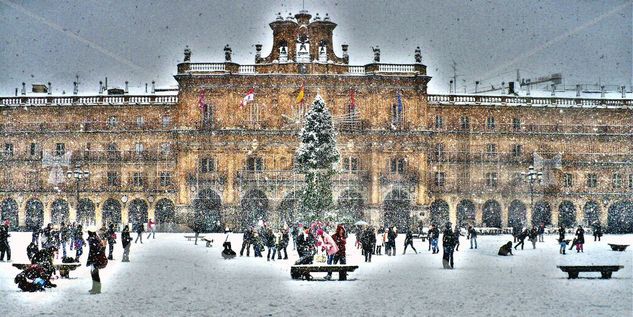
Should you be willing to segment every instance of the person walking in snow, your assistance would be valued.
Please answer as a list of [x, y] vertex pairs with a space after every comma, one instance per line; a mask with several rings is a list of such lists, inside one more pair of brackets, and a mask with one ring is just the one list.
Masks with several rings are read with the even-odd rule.
[[75, 233], [74, 232], [73, 242], [75, 246], [76, 255], [75, 258], [75, 262], [80, 262], [80, 258], [83, 253], [83, 248], [85, 244], [85, 240], [83, 238], [83, 228], [81, 224], [80, 224], [76, 226]]
[[443, 265], [445, 269], [454, 268], [453, 252], [455, 245], [455, 239], [453, 231], [451, 227], [451, 223], [447, 222], [443, 231], [443, 251], [444, 249], [443, 258]]
[[108, 229], [106, 232], [106, 236], [108, 244], [109, 251], [108, 254], [108, 259], [110, 260], [114, 260], [113, 257], [114, 246], [116, 243], [116, 233], [114, 228], [114, 224], [110, 224]]
[[371, 262], [372, 253], [374, 252], [374, 248], [376, 247], [376, 233], [374, 228], [372, 227], [367, 227], [362, 234], [361, 239], [361, 244], [364, 251], [365, 262]]
[[149, 218], [147, 225], [148, 233], [147, 239], [148, 241], [151, 235], [153, 240], [154, 238], [155, 240], [155, 230], [156, 222], [151, 219], [153, 218]]
[[130, 262], [129, 259], [129, 255], [131, 244], [132, 239], [130, 234], [129, 227], [128, 225], [125, 225], [121, 233], [121, 239], [123, 251], [122, 260], [122, 262]]
[[282, 236], [281, 231], [278, 229], [274, 229], [272, 234], [273, 234], [274, 245], [272, 255], [272, 259], [275, 260], [275, 256], [277, 255], [278, 259], [281, 259], [281, 254]]
[[429, 237], [431, 240], [432, 250], [432, 254], [440, 253], [439, 252], [438, 240], [439, 238], [439, 230], [436, 226], [435, 224], [431, 224], [431, 228], [429, 230]]
[[[347, 234], [345, 229], [342, 224], [338, 224], [335, 232], [331, 237], [334, 243], [335, 248], [333, 248], [332, 252], [337, 249], [332, 258], [332, 263], [336, 264], [340, 263], [342, 265], [346, 265], [346, 244]], [[328, 272], [326, 279], [330, 280], [333, 272]], [[346, 275], [346, 272], [342, 272], [338, 274]]]
[[281, 258], [281, 251], [283, 251], [284, 255], [283, 259], [286, 260], [288, 259], [287, 250], [288, 245], [290, 240], [290, 235], [289, 228], [285, 223], [283, 228], [281, 232], [282, 238], [280, 249], [278, 250], [279, 258], [280, 260]]
[[9, 236], [10, 238], [9, 230], [9, 226], [7, 222], [4, 222], [4, 223], [0, 225], [0, 261], [4, 261], [5, 252], [7, 256], [7, 261], [11, 261], [11, 249], [8, 240]]
[[404, 248], [403, 255], [406, 254], [406, 250], [408, 246], [412, 246], [411, 247], [417, 255], [417, 251], [413, 245], [413, 236], [411, 230], [408, 230], [406, 234], [404, 245]]
[[252, 242], [252, 243], [254, 251], [254, 257], [263, 257], [261, 251], [263, 246], [263, 242], [261, 237], [257, 231], [253, 229]]
[[267, 261], [270, 261], [271, 255], [272, 252], [273, 256], [273, 260], [274, 262], [275, 242], [275, 237], [273, 231], [269, 228], [264, 231], [266, 233], [263, 235], [266, 247], [268, 249], [267, 256]]
[[602, 236], [603, 235], [601, 226], [599, 222], [597, 221], [594, 226], [593, 231], [594, 241], [600, 241], [600, 240]]
[[583, 248], [585, 240], [584, 237], [584, 232], [585, 232], [581, 225], [578, 225], [578, 227], [575, 234], [576, 234], [576, 247], [577, 253], [582, 252], [584, 253], [584, 248]]
[[460, 226], [458, 225], [457, 224], [454, 231], [455, 247], [455, 251], [458, 251], [458, 249], [460, 245], [460, 241], [459, 240], [461, 235], [462, 237]]
[[559, 240], [560, 248], [559, 253], [562, 254], [566, 254], [567, 239], [566, 241], [565, 238], [565, 229], [563, 225], [562, 224], [559, 228], [559, 237], [558, 242]]
[[520, 244], [522, 251], [524, 248], [524, 241], [527, 237], [528, 236], [528, 232], [527, 228], [524, 228], [516, 237], [516, 238], [519, 242], [514, 246], [514, 249], [517, 250], [517, 248]]
[[390, 252], [389, 255], [397, 256], [396, 255], [396, 247], [397, 231], [397, 227], [393, 226], [389, 228], [388, 233], [388, 240]]
[[545, 224], [541, 222], [538, 228], [538, 241], [540, 242], [544, 242]]
[[252, 231], [253, 231], [252, 227], [249, 227], [248, 229], [244, 231], [243, 235], [243, 239], [242, 246], [240, 252], [240, 256], [243, 256], [244, 251], [246, 250], [246, 256], [249, 257], [250, 255], [250, 250], [252, 242]]
[[32, 234], [32, 243], [36, 244], [39, 248], [39, 237], [42, 230], [41, 228], [34, 228]]
[[32, 241], [27, 247], [26, 251], [27, 253], [27, 257], [31, 262], [35, 255], [39, 250], [38, 245]]
[[141, 244], [143, 244], [142, 237], [143, 237], [144, 227], [143, 223], [138, 219], [135, 225], [136, 226], [135, 231], [137, 234], [137, 238], [136, 236], [135, 243], [136, 243], [140, 240]]
[[89, 252], [87, 261], [86, 266], [92, 267], [91, 272], [92, 282], [92, 289], [88, 292], [91, 294], [101, 294], [101, 282], [99, 274], [99, 270], [105, 268], [107, 264], [107, 258], [105, 254], [105, 247], [103, 242], [94, 229], [90, 229], [92, 230], [88, 230], [88, 236]]
[[69, 229], [65, 224], [64, 222], [61, 222], [60, 233], [60, 239], [62, 250], [62, 259], [66, 258], [67, 254], [66, 249], [69, 237]]
[[529, 240], [532, 244], [534, 249], [536, 248], [536, 244], [538, 235], [538, 228], [537, 230], [536, 226], [532, 226], [532, 227], [528, 234]]

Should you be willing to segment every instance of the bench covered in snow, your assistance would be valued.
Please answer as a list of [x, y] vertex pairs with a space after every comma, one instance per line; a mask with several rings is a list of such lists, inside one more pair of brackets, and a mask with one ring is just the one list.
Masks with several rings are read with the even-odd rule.
[[311, 272], [338, 272], [340, 281], [347, 280], [347, 272], [351, 272], [355, 271], [358, 267], [358, 265], [292, 265], [291, 268], [291, 279], [299, 279], [303, 276], [307, 275]]
[[[69, 272], [81, 266], [81, 264], [77, 263], [62, 263], [60, 264], [53, 264], [53, 267], [60, 272], [60, 276], [63, 278], [69, 278]], [[21, 270], [23, 270], [33, 264], [29, 263], [14, 263], [13, 266]]]
[[610, 242], [608, 245], [610, 246], [613, 251], [625, 251], [626, 249], [629, 245], [611, 244]]
[[[193, 236], [185, 236], [183, 237], [187, 238], [188, 241], [192, 241], [191, 240], [196, 238], [195, 235]], [[198, 236], [199, 239], [202, 239], [206, 236]]]
[[607, 265], [603, 266], [597, 265], [588, 265], [584, 266], [556, 266], [564, 272], [568, 273], [570, 279], [574, 279], [578, 277], [579, 272], [600, 272], [603, 279], [607, 279], [611, 278], [612, 272], [617, 271], [625, 266], [619, 265]]

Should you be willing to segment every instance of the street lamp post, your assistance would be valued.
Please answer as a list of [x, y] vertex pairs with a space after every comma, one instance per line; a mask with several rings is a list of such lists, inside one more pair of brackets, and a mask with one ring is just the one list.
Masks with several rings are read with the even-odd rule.
[[67, 177], [70, 181], [74, 177], [76, 181], [76, 210], [78, 213], [79, 209], [79, 187], [81, 179], [85, 179], [89, 177], [90, 173], [90, 172], [86, 170], [82, 170], [80, 165], [76, 165], [74, 171], [72, 170], [68, 170], [67, 173]]
[[529, 183], [530, 197], [530, 206], [532, 214], [533, 216], [534, 212], [533, 194], [534, 192], [534, 183], [538, 183], [540, 184], [542, 180], [543, 174], [542, 172], [537, 172], [532, 164], [528, 168], [528, 172], [521, 172], [521, 174], [524, 178], [525, 181]]

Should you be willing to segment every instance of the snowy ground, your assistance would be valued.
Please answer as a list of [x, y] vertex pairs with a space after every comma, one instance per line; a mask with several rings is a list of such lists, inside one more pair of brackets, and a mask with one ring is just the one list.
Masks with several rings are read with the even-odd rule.
[[[361, 268], [349, 275], [350, 281], [296, 281], [290, 279], [290, 266], [297, 257], [293, 250], [290, 260], [269, 262], [264, 258], [244, 257], [227, 260], [221, 258], [219, 244], [207, 249], [202, 242], [196, 246], [184, 239], [183, 234], [158, 234], [156, 239], [132, 245], [131, 263], [120, 263], [121, 249], [118, 243], [115, 258], [101, 273], [104, 294], [94, 296], [87, 293], [91, 286], [89, 271], [85, 266], [71, 273], [72, 280], [57, 280], [58, 288], [41, 293], [21, 293], [12, 280], [19, 271], [6, 262], [0, 262], [0, 316], [27, 316], [44, 315], [65, 316], [249, 316], [350, 316], [354, 315], [405, 316], [457, 315], [482, 316], [631, 316], [633, 312], [632, 251], [611, 252], [607, 242], [633, 244], [633, 235], [607, 235], [599, 242], [587, 241], [584, 253], [569, 252], [564, 256], [559, 254], [555, 236], [551, 235], [534, 250], [528, 245], [511, 257], [496, 256], [499, 245], [511, 240], [511, 236], [480, 236], [478, 250], [468, 250], [468, 240], [462, 238], [460, 251], [455, 253], [455, 270], [442, 270], [441, 254], [433, 255], [427, 251], [427, 243], [414, 242], [420, 254], [401, 255], [404, 236], [399, 236], [397, 257], [376, 256], [371, 263], [365, 265], [358, 250], [353, 247], [353, 237], [348, 238], [348, 263], [359, 264]], [[560, 264], [620, 264], [626, 266], [609, 280], [599, 279], [599, 273], [581, 273], [581, 279], [568, 280], [567, 275], [555, 267]], [[25, 248], [30, 237], [29, 233], [12, 233], [13, 263], [26, 261]], [[238, 252], [242, 235], [234, 234], [231, 241]], [[216, 241], [223, 241], [223, 235], [214, 235]]]

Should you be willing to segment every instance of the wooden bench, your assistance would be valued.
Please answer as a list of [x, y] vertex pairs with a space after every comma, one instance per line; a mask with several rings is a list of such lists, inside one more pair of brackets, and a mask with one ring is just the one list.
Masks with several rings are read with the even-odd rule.
[[212, 243], [215, 241], [212, 239], [203, 237], [201, 240], [206, 242], [206, 247], [212, 247]]
[[615, 251], [621, 251], [621, 252], [626, 250], [626, 249], [629, 245], [612, 244], [608, 244], [614, 252]]
[[607, 279], [611, 278], [612, 272], [615, 272], [624, 267], [620, 265], [601, 266], [595, 265], [590, 265], [586, 266], [556, 266], [564, 272], [568, 273], [570, 279], [574, 279], [578, 277], [579, 272], [600, 272], [603, 279]]
[[301, 279], [302, 276], [309, 276], [309, 272], [328, 272], [326, 273], [334, 272], [338, 272], [340, 281], [347, 280], [347, 272], [351, 272], [355, 271], [359, 267], [356, 265], [292, 265], [291, 268], [291, 279]]
[[[185, 236], [183, 237], [187, 238], [188, 241], [192, 241], [190, 240], [197, 238], [194, 236]], [[205, 236], [198, 236], [199, 239], [204, 239]]]
[[425, 242], [427, 238], [427, 234], [412, 234], [413, 239], [421, 239], [423, 243], [424, 242]]
[[[63, 263], [61, 264], [53, 264], [54, 268], [59, 271], [60, 275], [60, 277], [65, 278], [69, 278], [69, 272], [72, 271], [81, 266], [81, 264], [77, 263]], [[27, 263], [29, 264], [24, 263], [14, 263], [13, 266], [21, 270], [23, 270], [30, 266], [31, 265], [33, 264]]]

